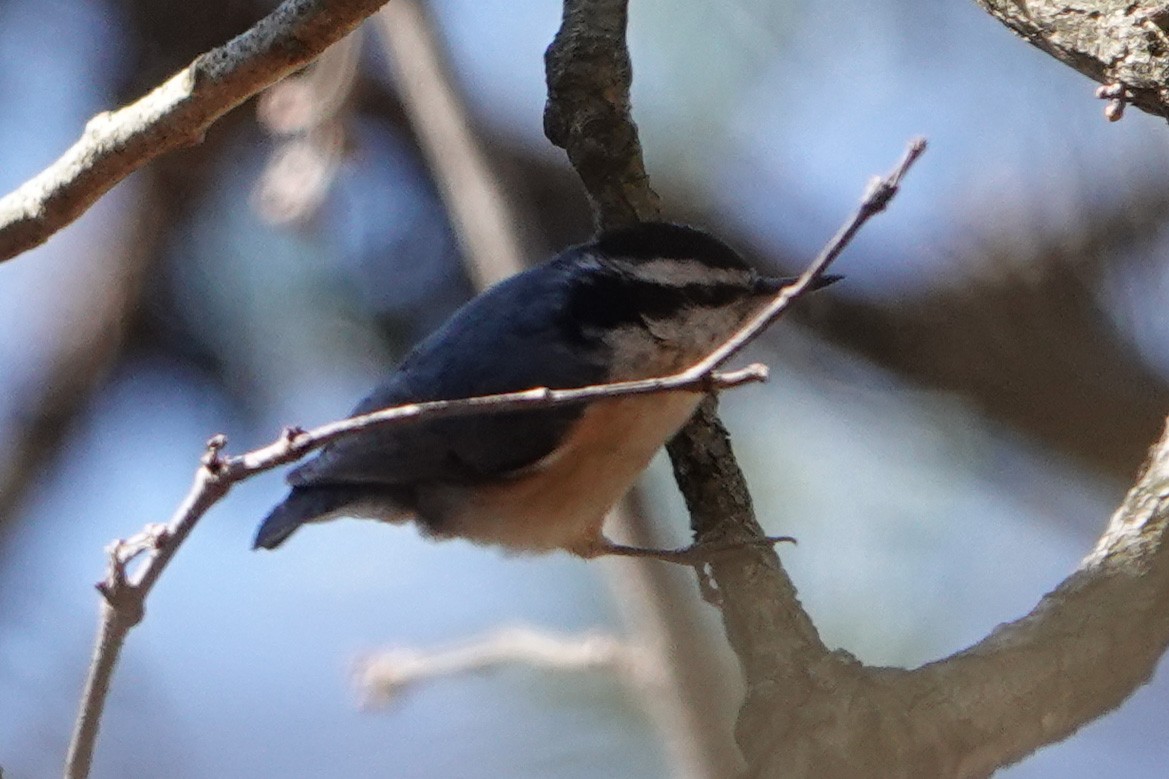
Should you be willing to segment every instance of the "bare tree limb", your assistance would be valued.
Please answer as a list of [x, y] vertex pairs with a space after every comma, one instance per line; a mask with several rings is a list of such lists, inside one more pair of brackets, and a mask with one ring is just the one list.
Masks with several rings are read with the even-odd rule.
[[803, 647], [792, 675], [775, 677], [768, 746], [751, 761], [753, 776], [869, 776], [877, 765], [883, 777], [981, 777], [1020, 759], [1041, 746], [1065, 738], [1086, 723], [1116, 707], [1150, 678], [1169, 641], [1169, 432], [1168, 428], [1096, 547], [1076, 571], [1023, 618], [1000, 627], [972, 648], [912, 671], [862, 666], [849, 656], [814, 646]]
[[210, 124], [259, 91], [308, 63], [378, 9], [387, 0], [287, 0], [245, 33], [204, 54], [140, 100], [115, 111], [98, 114], [89, 121], [81, 138], [52, 165], [0, 200], [0, 261], [6, 260], [40, 244], [77, 217], [119, 181], [161, 153], [199, 143]]
[[[552, 143], [565, 148], [589, 195], [598, 223], [607, 227], [657, 217], [660, 206], [657, 196], [649, 186], [636, 129], [630, 114], [631, 68], [626, 41], [627, 0], [565, 0], [562, 24], [545, 57], [549, 99], [545, 111], [545, 133]], [[790, 637], [803, 637], [801, 649], [822, 648], [813, 625], [797, 601], [795, 590], [772, 548], [748, 547], [711, 564], [713, 579], [723, 595], [723, 620], [748, 681], [748, 699], [741, 710], [736, 740], [751, 765], [771, 741], [770, 731], [763, 727], [770, 719], [776, 668], [799, 653], [772, 651]], [[691, 515], [691, 524], [698, 542], [757, 541], [764, 536], [754, 514], [751, 497], [711, 398], [667, 446], [676, 478]], [[841, 233], [843, 247], [855, 229], [880, 208], [881, 198], [871, 190], [857, 217]], [[835, 254], [829, 251], [794, 286], [804, 291]], [[728, 340], [723, 358], [743, 346], [753, 335]], [[894, 193], [903, 167], [886, 183]], [[907, 168], [920, 152], [911, 152], [902, 165]], [[801, 628], [793, 633], [784, 632], [789, 627]]]
[[[631, 67], [626, 39], [627, 0], [564, 0], [562, 23], [545, 56], [548, 97], [544, 115], [545, 133], [552, 143], [565, 149], [586, 190], [600, 226], [616, 226], [659, 217], [661, 202], [650, 187], [630, 106]], [[750, 494], [723, 427], [715, 412], [715, 401], [710, 399], [667, 446], [677, 482], [687, 504], [697, 542], [705, 542], [728, 536], [741, 541], [759, 540], [764, 535], [754, 516]], [[738, 625], [735, 617], [772, 602], [778, 594], [796, 615], [803, 615], [790, 582], [772, 549], [744, 549], [725, 572], [717, 563], [711, 564], [714, 579], [723, 594], [723, 619], [749, 682], [757, 677], [749, 657], [757, 636]], [[750, 555], [773, 575], [751, 577], [761, 590], [736, 588], [720, 577], [750, 568], [743, 563]], [[751, 749], [740, 732], [735, 736], [744, 755], [750, 756]], [[815, 635], [811, 620], [804, 616], [807, 628]]]
[[[1148, 678], [1169, 641], [1169, 568], [1163, 543], [1169, 520], [1169, 431], [1091, 557], [1027, 617], [999, 629], [975, 647], [915, 671], [865, 667], [844, 653], [830, 652], [797, 602], [795, 591], [771, 550], [746, 548], [711, 565], [724, 599], [723, 614], [729, 637], [747, 675], [748, 695], [736, 731], [752, 776], [866, 776], [984, 776], [1047, 743], [1059, 739], [1118, 704]], [[750, 499], [711, 401], [669, 447], [700, 541], [731, 533], [748, 538], [759, 536]], [[581, 14], [609, 12], [609, 19], [594, 21], [603, 45], [624, 47], [624, 37], [607, 33], [623, 20], [624, 4], [566, 0], [565, 23]], [[593, 85], [612, 105], [628, 107], [621, 79]], [[610, 202], [593, 192], [593, 178], [580, 171], [595, 204]], [[629, 210], [618, 197], [613, 220], [627, 219]], [[1024, 15], [1037, 4], [1000, 4]], [[563, 136], [562, 126], [551, 122], [549, 135], [555, 141]], [[616, 189], [631, 186], [617, 177], [602, 185]], [[617, 119], [632, 133], [632, 123], [618, 111]], [[1087, 15], [1097, 24], [1107, 21], [1095, 11]], [[1083, 2], [1060, 5], [1081, 12]], [[1148, 39], [1161, 44], [1160, 27]], [[1161, 15], [1143, 18], [1156, 25]], [[1140, 5], [1125, 3], [1126, 14]]]
[[1097, 96], [1110, 101], [1104, 113], [1112, 121], [1121, 118], [1125, 105], [1130, 103], [1151, 114], [1169, 118], [1169, 27], [1169, 8], [1157, 0], [1032, 0], [975, 0], [979, 5], [1025, 40], [1104, 86], [1097, 91]]
[[[777, 723], [799, 707], [813, 685], [806, 675], [812, 658], [831, 655], [798, 600], [796, 589], [772, 548], [747, 545], [735, 554], [711, 560], [712, 578], [720, 590], [723, 622], [731, 645], [741, 662], [747, 690], [736, 728], [736, 738], [748, 764], [754, 770], [772, 753]], [[733, 457], [728, 434], [716, 414], [717, 400], [712, 397], [700, 406], [697, 419], [669, 444], [698, 543], [744, 542], [765, 535], [755, 517], [751, 497]], [[783, 290], [756, 317], [695, 367], [727, 359], [756, 337], [797, 298], [807, 292], [868, 219], [883, 210], [897, 191], [903, 176], [925, 150], [925, 140], [915, 139], [890, 175], [873, 181], [857, 209], [797, 281]], [[790, 776], [811, 775], [794, 772]]]

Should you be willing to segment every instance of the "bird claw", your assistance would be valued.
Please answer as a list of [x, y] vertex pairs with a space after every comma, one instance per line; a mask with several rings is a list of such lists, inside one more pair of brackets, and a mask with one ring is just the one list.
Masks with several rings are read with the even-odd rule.
[[783, 542], [796, 543], [796, 538], [789, 536], [769, 536], [755, 539], [713, 542], [697, 542], [687, 547], [676, 549], [657, 549], [619, 544], [603, 539], [598, 544], [592, 556], [611, 555], [658, 560], [695, 567], [702, 566], [710, 562], [715, 556], [728, 551], [734, 551], [752, 547], [770, 547]]
[[696, 543], [684, 548], [668, 550], [631, 546], [614, 543], [603, 537], [577, 553], [589, 558], [605, 555], [612, 555], [648, 559], [655, 559], [691, 567], [697, 576], [700, 593], [704, 601], [717, 608], [722, 608], [723, 597], [708, 566], [714, 557], [724, 552], [740, 550], [752, 547], [769, 547], [782, 542], [796, 543], [796, 538], [789, 536], [768, 536], [749, 540]]

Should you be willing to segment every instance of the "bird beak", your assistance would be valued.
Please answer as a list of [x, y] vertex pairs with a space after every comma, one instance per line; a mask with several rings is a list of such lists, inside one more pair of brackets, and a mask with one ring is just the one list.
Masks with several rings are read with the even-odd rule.
[[[773, 295], [777, 293], [784, 287], [794, 284], [798, 277], [759, 277], [754, 284], [756, 294], [763, 295]], [[826, 274], [819, 277], [813, 285], [813, 289], [820, 289], [830, 285], [844, 278], [842, 275]]]

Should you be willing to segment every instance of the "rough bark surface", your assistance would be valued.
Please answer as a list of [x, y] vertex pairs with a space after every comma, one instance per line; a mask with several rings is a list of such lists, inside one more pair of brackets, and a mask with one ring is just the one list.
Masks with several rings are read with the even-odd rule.
[[1169, 118], [1169, 7], [1162, 2], [1119, 0], [975, 0], [978, 4], [1028, 42], [1103, 85], [1117, 87], [1116, 93], [1100, 95], [1109, 98], [1119, 97], [1123, 89], [1123, 100], [1147, 112]]
[[597, 223], [604, 229], [657, 218], [661, 209], [657, 194], [649, 187], [636, 126], [630, 115], [629, 89], [632, 82], [632, 70], [625, 38], [627, 22], [627, 0], [566, 1], [562, 23], [545, 56], [548, 96], [544, 116], [544, 133], [553, 144], [564, 149], [587, 190]]

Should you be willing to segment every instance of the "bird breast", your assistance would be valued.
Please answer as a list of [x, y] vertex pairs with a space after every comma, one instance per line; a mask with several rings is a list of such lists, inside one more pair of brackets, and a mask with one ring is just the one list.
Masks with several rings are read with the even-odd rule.
[[607, 399], [590, 403], [569, 432], [561, 446], [540, 461], [503, 480], [469, 489], [457, 502], [461, 506], [444, 520], [440, 534], [463, 537], [479, 543], [502, 545], [516, 551], [546, 551], [559, 548], [572, 550], [586, 549], [599, 538], [606, 513], [624, 495], [661, 446], [678, 431], [694, 411], [702, 396], [698, 393], [677, 391], [665, 393]]

